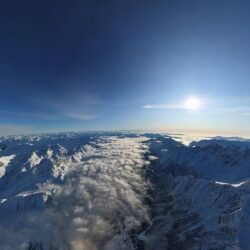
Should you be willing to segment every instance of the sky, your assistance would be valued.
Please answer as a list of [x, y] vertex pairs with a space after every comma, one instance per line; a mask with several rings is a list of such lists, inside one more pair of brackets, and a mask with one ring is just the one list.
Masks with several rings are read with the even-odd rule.
[[[109, 1], [87, 0], [63, 1], [65, 0], [23, 1], [3, 1], [0, 6], [0, 135], [23, 133], [99, 130], [153, 130], [228, 133], [238, 135], [250, 135], [250, 28], [250, 1], [220, 0], [182, 0], [154, 0], [150, 1], [118, 0]], [[199, 108], [193, 110], [185, 106], [185, 102], [192, 96], [199, 100]]]

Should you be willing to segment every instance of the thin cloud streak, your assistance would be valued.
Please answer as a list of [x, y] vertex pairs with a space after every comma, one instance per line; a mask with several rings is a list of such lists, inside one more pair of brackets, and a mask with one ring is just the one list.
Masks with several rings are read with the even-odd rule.
[[70, 113], [65, 115], [68, 116], [70, 118], [78, 120], [92, 120], [100, 117], [101, 116], [97, 115], [83, 114], [79, 113]]
[[0, 110], [0, 115], [10, 116], [14, 117], [18, 117], [31, 119], [44, 120], [48, 120], [53, 121], [58, 120], [62, 118], [69, 118], [77, 120], [92, 120], [97, 118], [101, 116], [99, 115], [86, 114], [78, 113], [70, 113], [70, 112], [59, 115], [40, 114], [38, 112], [37, 114], [33, 113], [26, 113], [8, 112]]
[[47, 99], [45, 98], [37, 100], [38, 99], [34, 100], [35, 105], [45, 108], [49, 106], [51, 111], [56, 115], [54, 116], [58, 118], [56, 119], [68, 119], [79, 120], [83, 121], [92, 120], [97, 118], [100, 117], [100, 109], [106, 104], [102, 102], [101, 102], [98, 97], [95, 96], [90, 94], [85, 95], [74, 93], [74, 98], [68, 99], [66, 99], [63, 101], [59, 99]]
[[146, 109], [184, 109], [184, 105], [176, 104], [158, 104], [156, 105], [144, 105], [143, 108]]
[[[238, 114], [243, 115], [250, 116], [250, 106], [244, 106], [226, 107], [217, 107], [213, 105], [214, 106], [208, 107], [200, 107], [200, 109], [205, 110], [209, 112], [216, 113], [227, 113]], [[145, 105], [141, 108], [146, 109], [164, 109], [169, 110], [186, 109], [185, 105], [181, 104], [158, 104], [156, 105]]]
[[228, 113], [237, 114], [249, 116], [250, 114], [250, 106], [238, 106], [240, 107], [236, 107], [222, 108], [218, 108], [217, 111], [219, 113]]
[[56, 120], [57, 118], [56, 116], [47, 114], [31, 113], [25, 113], [11, 112], [0, 110], [0, 114], [2, 115], [11, 116], [19, 117], [32, 118], [42, 120]]
[[29, 133], [34, 132], [33, 128], [19, 125], [9, 124], [0, 124], [0, 136], [6, 136], [16, 134], [25, 134]]

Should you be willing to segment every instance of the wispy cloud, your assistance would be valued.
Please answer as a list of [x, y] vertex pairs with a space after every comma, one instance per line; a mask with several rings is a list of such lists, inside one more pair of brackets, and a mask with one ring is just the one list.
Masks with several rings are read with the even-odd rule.
[[101, 116], [93, 114], [89, 114], [75, 113], [69, 113], [67, 114], [66, 115], [66, 116], [73, 119], [82, 120], [92, 120], [97, 118]]
[[[248, 106], [233, 106], [228, 107], [221, 105], [203, 105], [201, 108], [206, 111], [210, 113], [218, 113], [225, 114], [230, 113], [234, 114], [250, 116], [250, 105]], [[141, 107], [144, 109], [164, 109], [169, 110], [186, 109], [185, 104], [157, 104], [153, 105], [149, 104], [150, 105], [145, 105]]]
[[184, 107], [184, 105], [178, 104], [158, 104], [154, 105], [144, 105], [143, 108], [146, 109], [183, 109]]
[[30, 133], [34, 131], [33, 128], [28, 127], [19, 125], [9, 124], [0, 124], [0, 136], [3, 136], [17, 134], [25, 134]]
[[52, 121], [55, 120], [59, 120], [63, 118], [66, 118], [78, 120], [91, 120], [100, 117], [100, 115], [94, 114], [89, 114], [78, 112], [66, 112], [60, 113], [56, 115], [45, 114], [37, 113], [27, 113], [7, 111], [0, 110], [0, 115], [15, 117], [31, 119], [44, 120]]
[[100, 117], [101, 111], [105, 105], [99, 98], [94, 95], [90, 94], [85, 94], [74, 92], [74, 97], [70, 98], [66, 97], [56, 98], [51, 98], [49, 99], [45, 97], [41, 99], [37, 99], [33, 100], [34, 104], [39, 108], [41, 107], [46, 110], [49, 106], [50, 112], [54, 113], [57, 119], [67, 119], [80, 120], [84, 121], [96, 119], [96, 118]]
[[56, 116], [48, 114], [32, 113], [19, 112], [7, 111], [0, 110], [0, 114], [2, 115], [9, 116], [19, 117], [26, 118], [36, 119], [43, 120], [56, 120], [57, 118]]
[[217, 112], [220, 113], [228, 113], [237, 114], [246, 115], [250, 115], [250, 106], [236, 106], [234, 107], [229, 107], [221, 108], [217, 108]]

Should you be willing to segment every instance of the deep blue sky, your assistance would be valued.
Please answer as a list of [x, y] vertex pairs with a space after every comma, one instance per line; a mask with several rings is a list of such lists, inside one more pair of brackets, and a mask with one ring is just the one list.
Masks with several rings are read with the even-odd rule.
[[[131, 0], [97, 1], [93, 0], [55, 1], [9, 1], [1, 2], [0, 7], [0, 134], [27, 132], [45, 132], [98, 129], [102, 130], [121, 129], [155, 129], [230, 132], [237, 134], [250, 134], [250, 1], [225, 0], [171, 1], [164, 0], [140, 1]], [[203, 107], [195, 113], [176, 107], [187, 98], [194, 95], [202, 99]], [[144, 105], [153, 105], [149, 110]]]

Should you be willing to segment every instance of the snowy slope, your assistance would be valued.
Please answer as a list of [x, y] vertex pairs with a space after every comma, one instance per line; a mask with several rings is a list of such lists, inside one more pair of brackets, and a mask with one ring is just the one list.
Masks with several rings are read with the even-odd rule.
[[13, 249], [53, 250], [58, 249], [88, 250], [153, 249], [244, 249], [249, 250], [248, 236], [250, 229], [250, 141], [240, 138], [225, 138], [219, 137], [191, 142], [190, 144], [183, 144], [178, 136], [169, 136], [161, 134], [141, 134], [126, 132], [122, 133], [69, 133], [4, 137], [0, 138], [0, 249], [6, 250]]
[[[160, 198], [160, 204], [162, 203], [169, 208], [164, 213], [164, 217], [168, 220], [173, 218], [172, 213], [176, 208], [184, 211], [184, 226], [186, 235], [183, 237], [183, 228], [176, 231], [173, 225], [167, 228], [174, 236], [173, 242], [170, 237], [166, 237], [168, 241], [172, 244], [170, 249], [242, 249], [246, 250], [250, 249], [250, 245], [248, 237], [250, 230], [250, 199], [249, 195], [250, 191], [250, 144], [249, 140], [230, 138], [220, 138], [207, 139], [193, 142], [187, 146], [169, 137], [162, 136], [151, 138], [149, 143], [151, 152], [157, 159], [153, 168], [156, 174], [156, 186], [161, 186], [156, 189], [163, 193], [163, 198]], [[171, 202], [164, 203], [164, 197], [171, 197]], [[191, 219], [195, 211], [195, 216], [200, 222], [195, 223], [195, 219]], [[177, 217], [174, 222], [181, 220], [182, 216], [178, 213]], [[167, 185], [166, 191], [161, 191], [163, 185]], [[193, 228], [198, 228], [193, 234], [189, 235]], [[171, 216], [167, 213], [171, 210]], [[156, 200], [159, 200], [158, 194]]]

